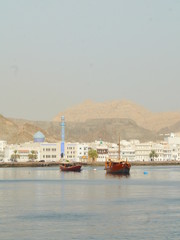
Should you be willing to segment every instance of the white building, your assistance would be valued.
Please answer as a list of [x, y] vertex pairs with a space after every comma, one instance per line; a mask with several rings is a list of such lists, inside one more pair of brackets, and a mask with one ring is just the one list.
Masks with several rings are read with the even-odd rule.
[[66, 143], [65, 144], [65, 158], [71, 161], [76, 161], [80, 160], [78, 158], [77, 151], [78, 147], [78, 143], [72, 143], [68, 142]]
[[165, 156], [164, 155], [165, 160], [171, 160], [180, 161], [180, 137], [174, 135], [176, 134], [172, 133], [171, 132], [170, 136], [164, 139], [167, 144], [166, 148], [164, 148], [164, 154]]
[[96, 160], [98, 162], [104, 162], [109, 158], [108, 149], [108, 143], [104, 142], [101, 140], [97, 141], [97, 140], [94, 142], [89, 144], [89, 149], [93, 149], [97, 151], [98, 156]]
[[40, 143], [40, 160], [45, 160], [43, 161], [47, 162], [56, 161], [54, 162], [60, 161], [60, 153], [61, 155], [60, 143], [50, 143], [44, 142], [46, 143]]
[[[27, 142], [27, 143], [11, 145], [7, 145], [5, 149], [4, 161], [9, 162], [7, 161], [12, 161], [12, 157], [15, 153], [16, 152], [17, 157], [16, 161], [19, 162], [38, 161], [39, 161], [43, 160], [47, 162], [54, 161], [59, 161], [60, 159], [60, 143], [41, 143]], [[30, 155], [32, 154], [32, 150], [34, 153], [35, 151], [36, 159], [30, 159]]]
[[152, 142], [147, 142], [149, 143], [142, 143], [135, 145], [135, 161], [150, 161], [150, 159], [149, 155], [152, 149]]
[[102, 144], [102, 145], [97, 146], [96, 151], [97, 149], [98, 158], [95, 160], [98, 162], [105, 162], [108, 158], [109, 157], [108, 152], [108, 147], [106, 145]]
[[171, 133], [170, 136], [164, 139], [169, 145], [180, 145], [180, 137], [175, 136], [175, 134], [173, 133]]
[[161, 144], [157, 143], [158, 144], [154, 143], [152, 145], [152, 149], [150, 150], [154, 150], [157, 155], [156, 159], [155, 157], [154, 160], [157, 161], [164, 161], [164, 148], [165, 146]]
[[88, 146], [85, 142], [84, 144], [77, 144], [77, 157], [78, 161], [82, 162], [86, 162], [88, 159]]
[[5, 153], [5, 149], [7, 145], [7, 142], [5, 141], [0, 141], [0, 161], [3, 161]]
[[119, 157], [119, 148], [118, 144], [112, 143], [113, 144], [108, 144], [108, 158], [113, 159], [118, 159]]
[[66, 143], [65, 144], [65, 159], [67, 159], [71, 161], [82, 162], [86, 162], [88, 159], [88, 144], [84, 143], [72, 143], [68, 142]]
[[30, 160], [29, 155], [30, 155], [32, 151], [34, 151], [37, 157], [37, 158], [33, 160], [38, 161], [40, 160], [40, 148], [38, 143], [28, 142], [30, 143], [19, 144], [13, 145], [7, 145], [5, 149], [5, 153], [4, 160], [5, 162], [12, 161], [13, 161], [12, 156], [16, 153], [17, 156], [16, 161], [21, 162], [26, 162]]
[[122, 160], [135, 161], [135, 149], [132, 148], [132, 147], [129, 147], [125, 148], [121, 148], [121, 158]]

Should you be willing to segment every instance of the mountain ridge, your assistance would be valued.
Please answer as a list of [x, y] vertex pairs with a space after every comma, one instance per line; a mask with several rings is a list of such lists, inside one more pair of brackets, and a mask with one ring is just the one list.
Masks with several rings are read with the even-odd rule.
[[97, 103], [89, 100], [72, 107], [63, 112], [58, 114], [54, 121], [30, 121], [30, 120], [6, 118], [0, 114], [0, 139], [9, 141], [7, 143], [21, 143], [27, 141], [33, 141], [33, 136], [37, 131], [41, 131], [46, 137], [46, 141], [53, 142], [60, 141], [61, 133], [60, 121], [62, 115], [65, 115], [66, 127], [66, 141], [85, 142], [93, 141], [99, 139], [111, 142], [116, 142], [119, 134], [121, 134], [121, 138], [127, 140], [134, 139], [138, 139], [141, 141], [151, 141], [162, 140], [163, 133], [180, 132], [180, 112], [168, 113], [154, 113], [146, 109], [145, 108], [130, 101], [124, 100], [119, 101], [119, 100], [109, 102]]
[[119, 100], [107, 102], [97, 103], [89, 100], [74, 106], [58, 114], [54, 117], [53, 121], [61, 122], [61, 116], [65, 116], [65, 120], [68, 122], [84, 122], [89, 119], [93, 119], [126, 118], [131, 119], [135, 121], [138, 125], [143, 127], [152, 131], [158, 131], [163, 128], [168, 127], [174, 124], [180, 120], [180, 112], [165, 112], [155, 113], [148, 110], [140, 105], [139, 105], [127, 100]]

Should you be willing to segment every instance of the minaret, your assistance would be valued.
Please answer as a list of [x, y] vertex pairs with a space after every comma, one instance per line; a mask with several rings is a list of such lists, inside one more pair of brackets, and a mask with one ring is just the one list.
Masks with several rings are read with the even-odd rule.
[[65, 154], [65, 119], [63, 115], [61, 118], [61, 158], [64, 158]]

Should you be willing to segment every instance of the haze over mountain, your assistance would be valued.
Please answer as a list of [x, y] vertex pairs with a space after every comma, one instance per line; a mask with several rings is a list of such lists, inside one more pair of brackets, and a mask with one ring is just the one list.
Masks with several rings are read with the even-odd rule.
[[62, 114], [65, 116], [66, 126], [66, 141], [89, 142], [99, 139], [111, 142], [116, 142], [120, 133], [122, 139], [130, 140], [131, 139], [138, 139], [141, 141], [155, 141], [163, 138], [161, 134], [180, 131], [180, 112], [162, 113], [154, 113], [147, 110], [143, 107], [129, 101], [121, 100], [123, 101], [117, 101], [101, 103], [97, 103], [90, 101], [86, 101], [63, 112], [58, 114], [54, 119], [55, 120], [50, 122], [44, 121], [32, 121], [16, 119], [8, 119], [0, 115], [0, 139], [9, 141], [7, 143], [20, 143], [33, 140], [33, 136], [37, 131], [41, 131], [46, 136], [46, 140], [50, 142], [60, 141], [61, 131], [60, 123]]
[[[100, 139], [111, 142], [117, 142], [120, 133], [122, 139], [130, 140], [131, 139], [138, 139], [141, 141], [157, 140], [159, 137], [155, 132], [145, 129], [137, 125], [133, 120], [129, 119], [91, 119], [84, 122], [66, 122], [66, 126], [65, 137], [66, 141], [77, 142], [91, 142]], [[23, 130], [24, 134], [29, 132], [29, 136], [26, 141], [32, 141], [34, 133], [39, 130], [43, 132], [46, 137], [46, 140], [51, 142], [54, 141], [60, 141], [61, 133], [61, 128], [59, 122], [54, 122], [32, 121], [13, 119], [15, 120], [11, 120], [18, 125]], [[19, 142], [24, 142], [24, 136], [17, 134]], [[13, 141], [15, 141], [17, 137], [13, 136]]]
[[43, 129], [38, 126], [37, 126], [32, 122], [24, 120], [18, 120], [8, 119], [1, 115], [0, 116], [0, 140], [5, 140], [9, 143], [21, 143], [29, 141], [33, 141], [33, 136], [36, 132], [40, 130], [41, 131], [46, 135], [46, 139], [51, 142], [53, 141], [57, 141], [57, 139], [52, 136], [54, 135], [49, 134]]
[[66, 122], [84, 122], [90, 119], [100, 119], [123, 118], [130, 119], [136, 122], [136, 124], [144, 128], [148, 129], [152, 131], [158, 131], [163, 128], [168, 127], [174, 124], [180, 120], [180, 112], [170, 112], [154, 113], [146, 109], [145, 108], [130, 101], [125, 100], [108, 102], [98, 103], [89, 100], [80, 104], [68, 109], [65, 111], [58, 114], [53, 120], [56, 121], [60, 121], [61, 116], [65, 116]]

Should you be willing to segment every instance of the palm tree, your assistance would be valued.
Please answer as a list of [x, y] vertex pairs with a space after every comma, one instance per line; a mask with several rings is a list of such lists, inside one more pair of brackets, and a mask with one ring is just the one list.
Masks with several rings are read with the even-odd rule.
[[93, 149], [90, 149], [88, 152], [88, 157], [92, 159], [93, 163], [95, 160], [98, 156], [97, 151]]
[[20, 156], [21, 155], [17, 154], [17, 150], [14, 150], [14, 152], [11, 156], [11, 158], [13, 161], [14, 162], [18, 161], [17, 160], [18, 158], [19, 160]]
[[32, 150], [30, 154], [28, 156], [29, 160], [35, 161], [33, 160], [37, 159], [37, 151]]
[[158, 154], [154, 151], [156, 150], [151, 150], [150, 154], [149, 155], [149, 156], [152, 162], [153, 161], [155, 160], [153, 159], [158, 157]]

